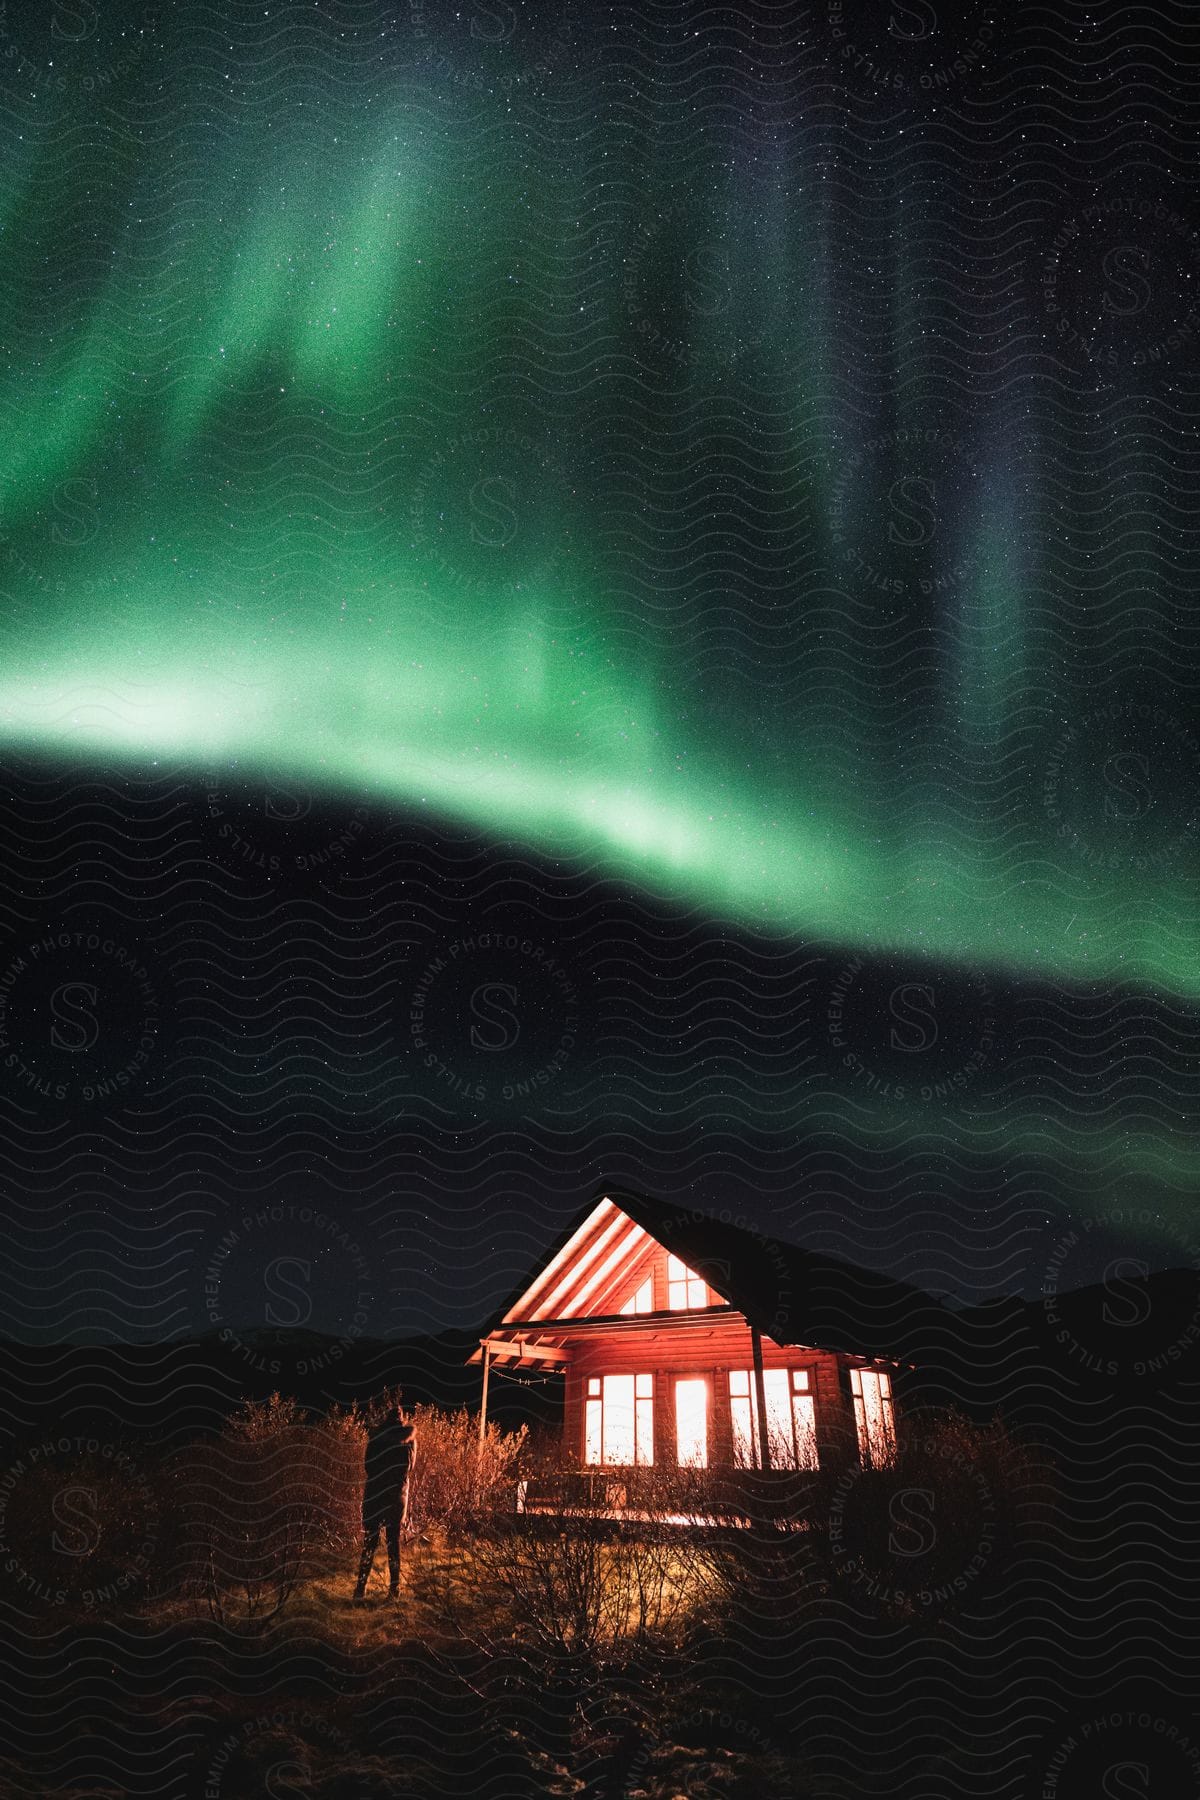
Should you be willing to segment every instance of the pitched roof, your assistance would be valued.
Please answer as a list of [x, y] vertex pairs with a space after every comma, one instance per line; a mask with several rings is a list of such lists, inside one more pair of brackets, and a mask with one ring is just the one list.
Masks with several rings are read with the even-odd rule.
[[596, 1196], [569, 1224], [542, 1258], [537, 1270], [505, 1304], [490, 1330], [500, 1330], [568, 1246], [606, 1200], [681, 1259], [768, 1338], [782, 1345], [802, 1345], [868, 1355], [910, 1356], [944, 1325], [943, 1309], [935, 1299], [914, 1286], [805, 1249], [755, 1229], [693, 1209], [669, 1205], [630, 1190], [609, 1188]]

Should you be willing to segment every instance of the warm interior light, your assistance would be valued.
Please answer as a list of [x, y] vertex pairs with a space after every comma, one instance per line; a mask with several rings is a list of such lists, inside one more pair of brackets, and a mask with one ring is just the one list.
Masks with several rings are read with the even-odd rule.
[[668, 1254], [668, 1305], [671, 1310], [688, 1310], [704, 1308], [708, 1303], [706, 1284], [675, 1255]]
[[[770, 1460], [773, 1468], [817, 1468], [814, 1401], [808, 1392], [809, 1378], [806, 1370], [765, 1369], [764, 1380]], [[759, 1444], [757, 1398], [753, 1375], [750, 1370], [731, 1370], [729, 1376], [731, 1417], [735, 1466], [759, 1467]]]
[[601, 1400], [589, 1398], [586, 1404], [585, 1437], [585, 1460], [588, 1465], [597, 1465], [601, 1462], [602, 1452], [602, 1427], [603, 1409]]
[[890, 1463], [895, 1456], [896, 1442], [890, 1376], [885, 1372], [866, 1369], [851, 1369], [851, 1385], [861, 1459], [866, 1466], [880, 1467]]
[[675, 1391], [677, 1444], [677, 1460], [680, 1467], [706, 1467], [708, 1462], [707, 1418], [708, 1400], [707, 1382], [702, 1379], [685, 1379], [676, 1381]]
[[648, 1313], [653, 1310], [652, 1277], [648, 1276], [635, 1292], [625, 1303], [620, 1310], [623, 1315]]
[[611, 1375], [589, 1378], [585, 1410], [584, 1452], [588, 1465], [651, 1465], [653, 1461], [653, 1379], [649, 1373]]

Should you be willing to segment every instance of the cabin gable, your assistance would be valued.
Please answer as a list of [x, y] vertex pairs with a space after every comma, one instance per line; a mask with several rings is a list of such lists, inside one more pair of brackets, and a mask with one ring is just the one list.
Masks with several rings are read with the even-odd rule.
[[730, 1304], [728, 1298], [614, 1203], [606, 1198], [588, 1215], [532, 1281], [506, 1308], [500, 1324], [511, 1325], [619, 1315], [625, 1312], [691, 1311]]
[[688, 1262], [668, 1222], [659, 1224], [652, 1202], [623, 1205], [604, 1195], [564, 1235], [483, 1340], [474, 1360], [483, 1360], [485, 1395], [489, 1363], [561, 1370], [565, 1375], [563, 1429], [566, 1458], [584, 1468], [689, 1467], [758, 1467], [812, 1469], [852, 1460], [886, 1462], [896, 1451], [894, 1359], [856, 1348], [778, 1341], [736, 1304], [759, 1248], [714, 1222], [715, 1255], [696, 1226], [689, 1235]]

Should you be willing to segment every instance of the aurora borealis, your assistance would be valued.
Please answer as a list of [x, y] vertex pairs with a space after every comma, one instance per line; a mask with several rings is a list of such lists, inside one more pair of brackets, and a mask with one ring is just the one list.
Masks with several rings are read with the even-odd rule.
[[[784, 1011], [762, 1032], [769, 1085], [726, 1077], [750, 1002], [725, 998], [700, 1034], [716, 1061], [614, 1078], [617, 1114], [686, 1132], [701, 1115], [776, 1135], [774, 1183], [808, 1134], [844, 1133], [850, 1164], [926, 1155], [940, 1172], [979, 1155], [1044, 1224], [1062, 1176], [1077, 1203], [1095, 1177], [1143, 1184], [1164, 1232], [1181, 1229], [1194, 1167], [1197, 792], [1193, 358], [1190, 288], [1196, 240], [1167, 152], [1154, 178], [1121, 174], [1124, 123], [1086, 176], [1065, 147], [1054, 109], [1030, 100], [1018, 132], [993, 131], [1024, 40], [997, 46], [989, 9], [977, 6], [928, 79], [847, 51], [844, 23], [801, 41], [784, 18], [646, 28], [669, 74], [645, 87], [637, 32], [565, 9], [249, 10], [125, 9], [56, 11], [46, 30], [6, 18], [0, 482], [5, 632], [0, 741], [37, 778], [239, 793], [303, 787], [335, 834], [356, 808], [525, 867], [560, 867], [657, 917], [702, 921], [706, 953], [801, 967], [793, 1016], [807, 1046], [783, 1067]], [[961, 1057], [914, 1081], [886, 1071], [893, 996], [926, 983], [971, 1023]], [[859, 956], [884, 984], [862, 1016], [886, 1056], [834, 1044], [827, 1018], [840, 970]], [[404, 1111], [342, 1045], [313, 1056], [315, 1090]], [[985, 1069], [970, 996], [982, 981], [1016, 997]], [[604, 1113], [602, 1069], [577, 1055], [574, 1125]], [[700, 973], [676, 993], [681, 1018], [709, 1002]], [[13, 955], [39, 922], [33, 903], [10, 934]], [[687, 1030], [670, 1021], [660, 1039], [683, 1058]], [[638, 952], [631, 992], [654, 987]]]
[[[7, 741], [76, 757], [102, 751], [227, 765], [434, 810], [510, 837], [593, 852], [611, 870], [750, 920], [846, 943], [1074, 979], [1127, 980], [1193, 996], [1197, 982], [1191, 882], [1200, 745], [1181, 715], [1121, 695], [1098, 708], [1033, 680], [1048, 628], [1036, 615], [1034, 460], [1028, 454], [1019, 512], [1005, 433], [986, 468], [987, 418], [922, 427], [913, 402], [888, 396], [848, 427], [831, 402], [837, 341], [827, 313], [834, 227], [810, 229], [800, 151], [763, 197], [788, 292], [777, 299], [735, 242], [733, 191], [667, 211], [631, 178], [570, 257], [553, 230], [582, 182], [558, 144], [544, 159], [513, 137], [485, 189], [470, 191], [452, 145], [432, 143], [395, 107], [304, 144], [239, 123], [195, 193], [180, 168], [177, 218], [163, 216], [155, 166], [126, 133], [112, 133], [104, 187], [119, 232], [89, 259], [55, 218], [55, 171], [31, 163], [5, 227], [20, 279], [8, 288], [9, 412], [23, 419], [4, 456], [9, 583], [43, 598], [10, 645], [0, 710]], [[653, 510], [654, 478], [614, 430], [614, 413], [635, 394], [654, 394], [707, 449], [696, 468], [729, 458], [733, 491], [677, 570], [659, 569], [671, 596], [646, 635], [631, 618], [603, 498], [610, 485]], [[707, 657], [684, 651], [699, 622], [702, 644], [735, 635], [750, 666], [780, 648], [793, 679], [756, 697], [751, 756], [737, 693], [706, 705]], [[744, 616], [719, 545], [746, 563], [762, 530], [785, 602], [757, 569], [765, 617]], [[756, 448], [748, 418], [778, 377], [773, 436], [744, 471], [736, 446]], [[563, 399], [542, 419], [517, 370], [536, 358]], [[663, 552], [677, 548], [673, 519], [655, 518]], [[47, 281], [57, 244], [72, 277]], [[903, 676], [925, 689], [908, 719]], [[682, 269], [685, 305], [663, 331]], [[535, 180], [552, 216], [530, 216]], [[599, 419], [608, 455], [591, 467]], [[905, 768], [893, 728], [916, 752]], [[913, 645], [934, 627], [934, 655]]]
[[[552, 1793], [878, 1800], [1178, 1800], [1196, 1791], [1195, 1414], [1200, 1327], [1200, 14], [1193, 1], [859, 0], [0, 0], [0, 1604], [4, 1609], [0, 1795], [507, 1800]], [[473, 1357], [586, 1209], [644, 1195], [577, 1278], [596, 1314], [641, 1218], [664, 1218], [659, 1303], [676, 1254], [762, 1327], [741, 1355], [723, 1315], [577, 1319], [580, 1363], [651, 1396], [655, 1470], [587, 1466], [584, 1380], [566, 1409], [552, 1355]], [[722, 1472], [703, 1533], [703, 1474], [658, 1488], [703, 1382], [713, 1465], [782, 1318], [821, 1466]], [[421, 1420], [400, 1602], [352, 1603], [364, 1466], [350, 1412], [400, 1382]], [[873, 1395], [851, 1362], [891, 1371], [897, 1463], [861, 1456]], [[474, 1411], [534, 1430], [523, 1445], [490, 1446]]]

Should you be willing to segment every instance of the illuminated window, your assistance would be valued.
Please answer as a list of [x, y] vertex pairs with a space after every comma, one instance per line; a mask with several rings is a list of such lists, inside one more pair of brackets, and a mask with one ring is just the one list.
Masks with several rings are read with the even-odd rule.
[[[765, 1369], [764, 1381], [770, 1461], [773, 1468], [816, 1469], [819, 1464], [815, 1431], [815, 1411], [808, 1369]], [[731, 1370], [729, 1374], [730, 1403], [735, 1466], [756, 1467], [760, 1466], [757, 1398], [752, 1370]]]
[[620, 1309], [622, 1315], [648, 1313], [653, 1310], [653, 1284], [652, 1277], [648, 1277]]
[[708, 1382], [701, 1378], [677, 1379], [675, 1386], [677, 1447], [677, 1462], [680, 1467], [706, 1467], [708, 1462], [707, 1416], [708, 1406]]
[[887, 1373], [864, 1369], [851, 1369], [850, 1376], [860, 1456], [865, 1466], [880, 1467], [891, 1462], [895, 1456], [896, 1444], [894, 1411], [890, 1377]]
[[585, 1462], [590, 1465], [653, 1464], [653, 1379], [647, 1374], [588, 1377], [585, 1401]]
[[671, 1310], [684, 1310], [704, 1308], [708, 1304], [706, 1284], [698, 1277], [676, 1256], [668, 1255], [668, 1305]]

